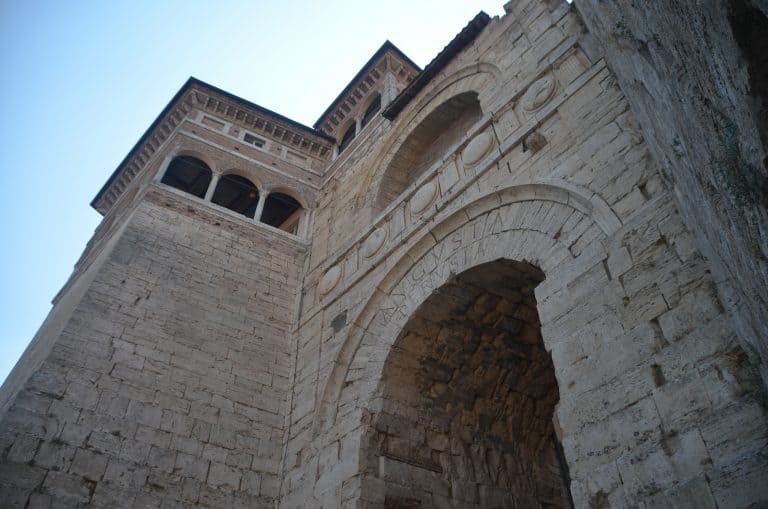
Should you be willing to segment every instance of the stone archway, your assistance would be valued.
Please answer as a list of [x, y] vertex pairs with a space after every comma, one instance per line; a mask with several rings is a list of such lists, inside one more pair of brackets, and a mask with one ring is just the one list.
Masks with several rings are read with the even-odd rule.
[[[459, 470], [432, 453], [426, 430], [416, 441], [429, 449], [430, 466], [439, 465], [441, 478], [434, 482], [429, 502], [408, 494], [413, 484], [398, 492], [388, 478], [387, 455], [396, 455], [399, 444], [389, 445], [379, 434], [388, 413], [424, 420], [407, 403], [423, 395], [409, 391], [406, 383], [389, 384], [391, 359], [417, 349], [400, 335], [417, 323], [412, 318], [449, 284], [476, 268], [502, 259], [520, 261], [538, 268], [547, 278], [535, 287], [536, 306], [546, 349], [550, 353], [560, 395], [556, 413], [575, 506], [606, 505], [624, 507], [636, 500], [689, 500], [702, 478], [713, 473], [713, 459], [722, 457], [720, 431], [731, 425], [729, 410], [740, 393], [724, 388], [743, 374], [732, 362], [735, 349], [727, 320], [716, 308], [708, 278], [697, 255], [681, 258], [674, 245], [685, 245], [687, 236], [671, 203], [665, 199], [650, 203], [639, 217], [623, 225], [598, 196], [587, 197], [568, 186], [536, 185], [508, 188], [480, 198], [434, 222], [423, 236], [409, 240], [397, 258], [376, 273], [375, 290], [360, 308], [332, 365], [315, 415], [312, 444], [301, 451], [305, 478], [312, 481], [312, 496], [302, 495], [302, 503], [317, 506], [385, 507], [388, 494], [393, 507], [467, 506], [474, 502], [461, 499], [472, 487], [452, 484]], [[493, 486], [509, 486], [507, 472], [485, 483], [482, 507], [509, 506], [492, 498]], [[422, 400], [430, 415], [447, 415], [435, 397]], [[721, 501], [735, 495], [724, 483], [733, 479], [717, 472]], [[691, 330], [676, 319], [694, 316], [711, 316]], [[703, 392], [714, 386], [721, 405], [715, 410]], [[422, 335], [421, 344], [436, 344], [440, 332]], [[419, 386], [427, 397], [433, 385], [423, 376]], [[706, 508], [712, 496], [705, 485], [700, 498]], [[468, 456], [484, 458], [482, 465], [497, 464], [470, 449]], [[434, 503], [436, 494], [451, 494], [446, 503]], [[437, 472], [417, 468], [422, 479]], [[407, 420], [393, 425], [416, 430]], [[413, 454], [419, 448], [406, 445], [400, 449]], [[700, 372], [700, 366], [713, 366], [708, 374]], [[687, 398], [682, 408], [678, 397]]]
[[569, 507], [568, 478], [552, 419], [559, 394], [551, 358], [542, 343], [534, 289], [545, 277], [541, 270], [529, 263], [498, 260], [477, 266], [453, 277], [425, 300], [402, 329], [387, 359], [364, 434], [361, 466], [371, 493], [362, 492], [362, 499], [373, 506], [392, 508], [441, 507]]
[[[313, 425], [313, 436], [318, 437], [338, 424], [338, 416], [352, 411], [358, 404], [369, 400], [383, 369], [382, 353], [388, 351], [407, 320], [430, 294], [449, 280], [452, 275], [501, 258], [525, 260], [539, 267], [549, 275], [545, 291], [538, 296], [554, 319], [569, 305], [569, 293], [560, 291], [583, 272], [600, 263], [605, 257], [604, 238], [617, 230], [621, 224], [609, 207], [597, 197], [585, 195], [581, 189], [561, 181], [516, 186], [483, 195], [464, 208], [443, 219], [439, 224], [413, 243], [405, 256], [400, 256], [376, 285], [377, 289], [354, 320], [354, 326], [340, 349], [324, 387]], [[610, 300], [619, 290], [614, 282], [602, 288]], [[591, 244], [581, 244], [583, 239], [592, 239]], [[573, 231], [563, 233], [566, 223]]]
[[[391, 265], [377, 286], [377, 290], [355, 318], [352, 332], [340, 349], [322, 394], [313, 425], [313, 448], [306, 455], [320, 464], [312, 495], [318, 504], [340, 502], [383, 506], [385, 485], [372, 474], [365, 437], [371, 418], [382, 408], [378, 390], [388, 358], [403, 329], [422, 304], [457, 275], [498, 259], [524, 261], [541, 270], [548, 278], [534, 289], [547, 350], [552, 349], [555, 373], [559, 379], [568, 370], [567, 359], [554, 357], [566, 343], [560, 334], [560, 318], [585, 295], [583, 285], [594, 283], [592, 271], [603, 267], [605, 234], [615, 231], [617, 221], [607, 206], [594, 199], [586, 199], [566, 188], [535, 184], [511, 188], [486, 195], [443, 220], [426, 235], [410, 244], [407, 254]], [[601, 281], [601, 295], [592, 298], [590, 309], [579, 315], [579, 320], [592, 320], [592, 311], [604, 312], [603, 303], [611, 303], [622, 297], [616, 281], [602, 281], [603, 275], [595, 274]], [[569, 403], [573, 385], [560, 383], [560, 395], [565, 403]], [[563, 443], [569, 467], [573, 468], [569, 451], [569, 429], [564, 426]], [[582, 323], [573, 323], [571, 330], [590, 329]], [[572, 472], [572, 486], [578, 472]], [[334, 495], [341, 485], [343, 494]], [[579, 278], [587, 272], [589, 278]]]

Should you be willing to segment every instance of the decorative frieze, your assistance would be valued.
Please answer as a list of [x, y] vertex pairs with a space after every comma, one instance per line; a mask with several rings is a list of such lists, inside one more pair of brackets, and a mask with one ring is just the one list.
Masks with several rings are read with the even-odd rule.
[[361, 253], [364, 259], [370, 258], [380, 251], [387, 238], [387, 226], [383, 225], [373, 230], [361, 247]]
[[479, 134], [473, 139], [471, 140], [462, 153], [462, 159], [465, 165], [469, 166], [474, 165], [483, 159], [494, 145], [494, 140], [492, 134], [486, 131]]
[[434, 180], [424, 184], [413, 196], [410, 203], [410, 210], [412, 214], [418, 214], [426, 210], [433, 202], [437, 194], [437, 186]]
[[533, 112], [537, 110], [547, 103], [554, 95], [556, 88], [556, 81], [553, 75], [549, 74], [532, 83], [522, 97], [521, 102], [522, 108], [528, 112]]
[[326, 271], [326, 272], [321, 279], [318, 285], [318, 290], [320, 295], [326, 295], [338, 285], [342, 275], [342, 269], [340, 265], [335, 265]]

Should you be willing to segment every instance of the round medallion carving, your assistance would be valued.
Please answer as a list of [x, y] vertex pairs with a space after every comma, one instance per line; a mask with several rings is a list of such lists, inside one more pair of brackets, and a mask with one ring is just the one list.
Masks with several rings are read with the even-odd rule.
[[387, 236], [387, 230], [385, 226], [377, 228], [370, 234], [361, 247], [361, 253], [364, 258], [370, 258], [378, 252], [385, 243]]
[[522, 108], [527, 111], [531, 112], [539, 108], [549, 101], [554, 94], [555, 88], [555, 81], [552, 75], [547, 75], [532, 83], [521, 99]]
[[470, 141], [462, 153], [462, 159], [465, 165], [473, 165], [482, 160], [492, 147], [494, 142], [492, 135], [488, 132], [483, 132]]
[[342, 270], [340, 266], [337, 265], [330, 268], [323, 276], [320, 281], [318, 285], [318, 290], [320, 295], [324, 295], [328, 293], [336, 287], [339, 282], [341, 278]]
[[423, 185], [413, 196], [410, 203], [410, 209], [413, 214], [417, 214], [427, 209], [434, 199], [437, 193], [437, 187], [434, 180]]

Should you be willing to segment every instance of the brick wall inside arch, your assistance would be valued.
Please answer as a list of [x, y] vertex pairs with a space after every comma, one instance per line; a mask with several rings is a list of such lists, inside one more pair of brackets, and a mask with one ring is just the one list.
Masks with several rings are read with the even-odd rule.
[[[361, 459], [368, 482], [366, 486], [380, 486], [361, 495], [368, 504], [384, 503], [384, 507], [481, 507], [532, 505], [567, 507], [569, 481], [562, 465], [553, 420], [559, 394], [551, 359], [542, 342], [533, 288], [544, 278], [541, 271], [529, 264], [501, 260], [484, 264], [457, 275], [431, 295], [409, 320], [391, 349], [380, 384], [380, 407], [371, 414]], [[383, 500], [373, 500], [383, 493]]]

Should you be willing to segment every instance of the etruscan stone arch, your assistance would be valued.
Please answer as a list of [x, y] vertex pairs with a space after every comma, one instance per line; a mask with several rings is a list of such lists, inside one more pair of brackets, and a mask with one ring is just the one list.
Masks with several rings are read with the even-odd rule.
[[368, 401], [373, 388], [370, 380], [380, 380], [384, 362], [381, 353], [388, 352], [405, 323], [423, 301], [455, 275], [475, 266], [502, 258], [523, 261], [539, 266], [551, 281], [546, 285], [548, 293], [539, 301], [548, 305], [547, 298], [567, 300], [567, 296], [549, 294], [556, 287], [568, 282], [560, 272], [572, 269], [575, 258], [568, 249], [568, 238], [559, 239], [555, 238], [563, 223], [537, 226], [520, 224], [530, 213], [546, 209], [560, 209], [554, 213], [566, 218], [576, 216], [575, 223], [586, 219], [580, 212], [559, 203], [532, 201], [510, 204], [477, 216], [444, 238], [418, 259], [410, 262], [410, 269], [379, 303], [376, 311], [365, 328], [353, 360], [349, 365], [339, 398], [340, 407], [353, 400]]
[[[418, 298], [425, 297], [448, 281], [449, 277], [480, 264], [502, 258], [510, 258], [532, 262], [545, 272], [564, 270], [570, 279], [575, 255], [589, 246], [587, 255], [579, 260], [598, 260], [605, 254], [604, 239], [620, 228], [620, 221], [604, 201], [580, 188], [560, 181], [550, 181], [518, 185], [479, 196], [454, 213], [446, 216], [429, 231], [425, 230], [407, 253], [401, 255], [377, 284], [377, 290], [352, 322], [356, 325], [340, 349], [322, 394], [314, 425], [315, 435], [334, 425], [342, 390], [353, 386], [359, 374], [350, 376], [350, 370], [355, 370], [354, 361], [367, 340], [374, 343], [378, 334], [388, 337], [379, 347], [391, 345], [398, 330], [421, 302]], [[368, 371], [362, 378], [379, 380], [380, 372]], [[595, 239], [588, 246], [582, 242], [587, 238]], [[410, 273], [423, 275], [413, 275], [410, 286], [407, 279]], [[362, 362], [367, 368], [372, 369], [373, 363]], [[562, 232], [566, 224], [570, 231]], [[427, 271], [430, 278], [422, 278]]]
[[[361, 444], [360, 454], [355, 458], [345, 457], [334, 475], [355, 475], [369, 472], [370, 448], [365, 444], [366, 422], [382, 408], [377, 388], [386, 388], [388, 358], [397, 352], [397, 341], [420, 306], [458, 275], [499, 259], [514, 260], [521, 267], [530, 267], [529, 281], [540, 281], [543, 273], [548, 279], [536, 289], [536, 299], [551, 320], [554, 308], [567, 309], [579, 294], [559, 291], [572, 279], [595, 266], [602, 270], [601, 260], [604, 255], [605, 231], [586, 213], [591, 203], [566, 190], [545, 185], [534, 185], [499, 192], [476, 201], [451, 216], [414, 246], [378, 285], [379, 291], [358, 318], [352, 335], [342, 349], [325, 392], [324, 408], [319, 409], [315, 429], [320, 447], [343, 428], [338, 421], [359, 414], [362, 423], [341, 440]], [[372, 487], [383, 481], [374, 475], [362, 480], [361, 500], [365, 500]], [[603, 293], [606, 301], [620, 300], [618, 285], [607, 284]], [[539, 464], [557, 458], [546, 454], [530, 464]], [[588, 247], [578, 244], [581, 237], [595, 239]], [[505, 493], [509, 485], [504, 481], [496, 494]], [[600, 217], [605, 213], [598, 205], [591, 211]], [[611, 225], [611, 219], [602, 218], [600, 223]], [[572, 229], [563, 232], [566, 222]], [[533, 447], [539, 453], [545, 449]]]

